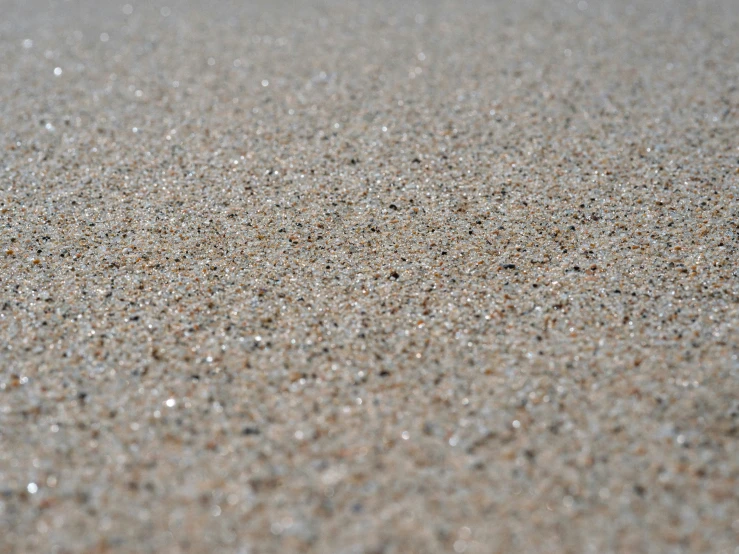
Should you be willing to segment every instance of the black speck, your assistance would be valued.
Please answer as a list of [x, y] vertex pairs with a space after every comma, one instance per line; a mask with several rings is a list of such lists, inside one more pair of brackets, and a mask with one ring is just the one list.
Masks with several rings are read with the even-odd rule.
[[389, 275], [389, 279], [390, 278], [397, 280], [398, 280], [400, 276], [398, 272], [396, 271], [394, 271]]
[[505, 264], [500, 267], [503, 269], [516, 269], [516, 268], [515, 264]]
[[246, 427], [242, 430], [242, 434], [247, 436], [254, 435], [259, 435], [262, 433], [261, 432], [258, 428], [254, 427]]

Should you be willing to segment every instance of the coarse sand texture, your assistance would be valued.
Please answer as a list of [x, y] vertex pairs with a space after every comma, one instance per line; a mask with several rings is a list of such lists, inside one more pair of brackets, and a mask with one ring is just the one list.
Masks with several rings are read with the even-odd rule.
[[0, 0], [0, 554], [187, 553], [282, 554], [739, 553], [739, 1], [729, 0], [346, 1], [342, 0]]

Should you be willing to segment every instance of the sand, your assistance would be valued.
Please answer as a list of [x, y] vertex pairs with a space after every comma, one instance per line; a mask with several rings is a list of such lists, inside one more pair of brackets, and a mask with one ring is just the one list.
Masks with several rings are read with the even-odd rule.
[[75, 1], [2, 0], [0, 38], [0, 552], [469, 553], [738, 553], [739, 531], [739, 4], [735, 0], [671, 1], [375, 2]]

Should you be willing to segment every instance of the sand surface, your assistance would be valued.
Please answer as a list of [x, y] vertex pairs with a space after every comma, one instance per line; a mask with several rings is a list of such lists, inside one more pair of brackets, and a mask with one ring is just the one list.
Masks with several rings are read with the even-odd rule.
[[279, 553], [736, 553], [739, 537], [739, 7], [737, 0], [451, 2], [119, 1], [0, 0], [0, 553], [190, 552]]

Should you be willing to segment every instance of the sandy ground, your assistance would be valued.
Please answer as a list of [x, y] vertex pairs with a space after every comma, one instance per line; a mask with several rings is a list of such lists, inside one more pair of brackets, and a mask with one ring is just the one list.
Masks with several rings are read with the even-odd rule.
[[177, 552], [292, 553], [737, 553], [739, 542], [739, 3], [734, 0], [619, 2], [615, 1], [429, 2], [174, 2], [0, 0], [0, 553]]

